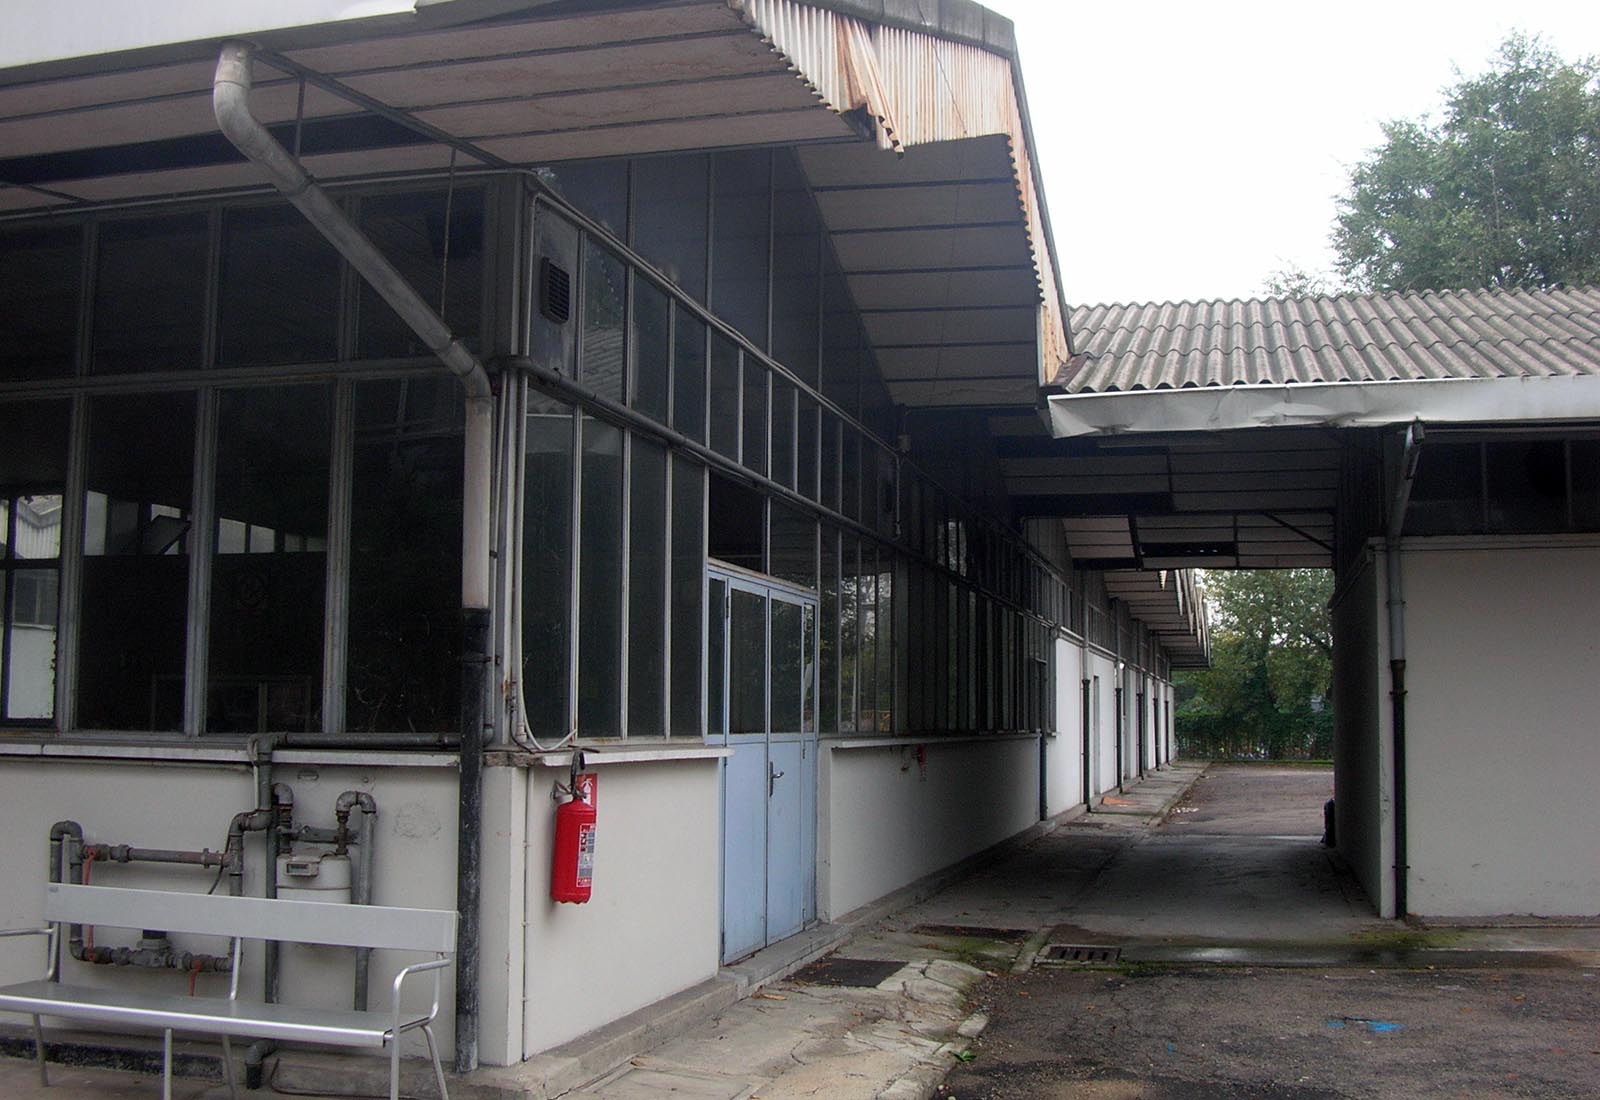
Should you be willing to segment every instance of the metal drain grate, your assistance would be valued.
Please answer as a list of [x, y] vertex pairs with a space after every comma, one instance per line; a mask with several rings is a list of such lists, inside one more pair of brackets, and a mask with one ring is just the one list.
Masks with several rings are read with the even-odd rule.
[[1037, 962], [1048, 964], [1071, 965], [1085, 965], [1114, 963], [1120, 960], [1121, 947], [1096, 945], [1048, 944], [1037, 955]]

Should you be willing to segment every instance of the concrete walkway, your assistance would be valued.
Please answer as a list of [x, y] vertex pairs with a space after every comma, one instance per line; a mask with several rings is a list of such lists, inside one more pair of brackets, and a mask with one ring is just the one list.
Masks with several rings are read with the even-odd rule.
[[[1120, 951], [1122, 962], [1257, 962], [1272, 965], [1320, 965], [1331, 958], [1417, 961], [1405, 952], [1438, 949], [1395, 923], [1375, 920], [1365, 898], [1319, 844], [1321, 808], [1332, 782], [1326, 770], [1203, 767], [1180, 762], [1107, 798], [1093, 813], [1045, 825], [1036, 838], [994, 854], [942, 889], [909, 889], [840, 926], [824, 926], [727, 971], [717, 979], [586, 1039], [511, 1069], [485, 1071], [450, 1085], [457, 1100], [534, 1100], [561, 1095], [603, 1100], [674, 1096], [687, 1100], [926, 1099], [935, 1091], [988, 1021], [972, 999], [975, 982], [1056, 964], [1049, 956], [1091, 947]], [[148, 1076], [92, 1069], [54, 1069], [66, 1088], [41, 1091], [29, 1063], [0, 1057], [0, 1096], [29, 1100], [153, 1098], [160, 1085]], [[273, 1084], [290, 1095], [345, 1097], [386, 1091], [383, 1065], [298, 1055], [281, 1059]], [[1600, 958], [1600, 934], [1593, 929], [1456, 932], [1447, 949], [1489, 952], [1568, 951], [1568, 959]], [[220, 1100], [227, 1091], [213, 1079], [189, 1078], [174, 1087], [177, 1100]], [[433, 1096], [431, 1082], [422, 1075], [406, 1083], [407, 1095]]]

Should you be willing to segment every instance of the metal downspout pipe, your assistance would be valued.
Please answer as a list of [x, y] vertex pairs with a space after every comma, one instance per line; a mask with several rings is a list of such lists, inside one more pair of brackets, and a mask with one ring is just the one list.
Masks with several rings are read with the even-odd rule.
[[478, 982], [481, 812], [486, 672], [489, 656], [491, 510], [489, 484], [493, 452], [492, 387], [483, 365], [450, 331], [441, 318], [249, 110], [253, 47], [230, 41], [220, 51], [213, 87], [213, 109], [220, 130], [245, 157], [263, 170], [271, 182], [333, 246], [457, 377], [466, 393], [464, 464], [462, 596], [463, 630], [457, 897], [459, 925], [456, 977], [455, 1070], [465, 1073], [478, 1066]]
[[1393, 881], [1396, 917], [1403, 920], [1406, 916], [1408, 864], [1406, 797], [1406, 692], [1405, 605], [1400, 541], [1424, 436], [1423, 424], [1417, 420], [1407, 428], [1402, 444], [1398, 482], [1387, 520], [1385, 543], [1386, 602], [1391, 683], [1392, 755], [1394, 854]]

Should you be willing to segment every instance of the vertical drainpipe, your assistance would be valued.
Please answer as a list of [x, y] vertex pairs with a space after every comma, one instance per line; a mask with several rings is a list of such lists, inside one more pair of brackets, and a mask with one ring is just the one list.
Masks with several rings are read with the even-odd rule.
[[458, 825], [457, 901], [459, 921], [456, 967], [456, 1072], [467, 1073], [478, 1066], [478, 979], [482, 786], [486, 666], [489, 662], [490, 576], [490, 475], [493, 445], [493, 392], [485, 369], [398, 271], [248, 110], [253, 49], [245, 43], [229, 42], [220, 51], [213, 88], [213, 108], [220, 130], [240, 152], [264, 171], [271, 182], [337, 250], [459, 379], [465, 391], [462, 598], [463, 636]]
[[1408, 427], [1402, 443], [1399, 477], [1387, 522], [1385, 542], [1386, 599], [1391, 682], [1392, 754], [1394, 853], [1393, 882], [1396, 918], [1404, 919], [1407, 912], [1408, 849], [1407, 836], [1405, 685], [1406, 659], [1404, 624], [1404, 595], [1400, 541], [1424, 436], [1423, 423], [1416, 421]]

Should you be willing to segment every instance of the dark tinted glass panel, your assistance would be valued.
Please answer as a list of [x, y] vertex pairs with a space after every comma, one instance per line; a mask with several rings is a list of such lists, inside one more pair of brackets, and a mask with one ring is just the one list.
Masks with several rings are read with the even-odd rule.
[[326, 386], [254, 388], [224, 391], [219, 399], [214, 499], [217, 524], [211, 586], [206, 731], [211, 733], [302, 732], [320, 729], [332, 391]]
[[1492, 443], [1486, 445], [1489, 518], [1490, 530], [1507, 532], [1558, 531], [1567, 529], [1567, 476], [1565, 444], [1559, 440]]
[[571, 407], [535, 394], [531, 396], [525, 443], [523, 560], [521, 593], [523, 632], [522, 701], [529, 728], [536, 737], [560, 737], [569, 731], [572, 558], [573, 418]]
[[[362, 200], [360, 226], [418, 293], [439, 312], [455, 336], [476, 347], [480, 324], [483, 271], [483, 201], [481, 191], [457, 191], [449, 199], [443, 190], [369, 197]], [[433, 355], [418, 337], [362, 280], [358, 351], [361, 358], [395, 358]]]
[[801, 605], [774, 598], [770, 603], [771, 615], [771, 727], [774, 732], [798, 732], [801, 728], [803, 696], [802, 679], [808, 664], [805, 660], [805, 641]]
[[839, 589], [839, 727], [842, 732], [854, 732], [857, 728], [857, 657], [860, 643], [857, 564], [860, 540], [845, 533], [841, 538]]
[[673, 358], [672, 427], [689, 438], [700, 443], [706, 442], [707, 354], [706, 350], [707, 328], [703, 321], [680, 308], [674, 307], [674, 347]]
[[776, 155], [774, 162], [773, 315], [772, 356], [810, 385], [816, 386], [818, 377], [821, 225], [809, 189], [792, 153], [785, 151]]
[[796, 488], [808, 498], [816, 501], [818, 493], [817, 465], [818, 461], [818, 405], [812, 398], [800, 393], [797, 397], [796, 440]]
[[729, 732], [735, 734], [766, 732], [766, 691], [767, 673], [766, 618], [767, 600], [762, 596], [735, 588], [730, 594], [730, 673]]
[[714, 333], [711, 340], [710, 379], [710, 416], [709, 435], [711, 448], [729, 459], [738, 460], [740, 441], [740, 351], [729, 341]]
[[[893, 653], [894, 595], [893, 554], [885, 548], [880, 548], [878, 555], [876, 641], [877, 672], [876, 677], [876, 702], [877, 728], [881, 733], [893, 730]], [[954, 650], [952, 646], [948, 681], [953, 702], [955, 686], [954, 667]], [[954, 623], [953, 609], [950, 622]]]
[[743, 439], [742, 464], [763, 476], [768, 470], [768, 422], [769, 376], [766, 367], [748, 358], [744, 364], [743, 407]]
[[622, 591], [623, 431], [588, 417], [583, 422], [580, 550], [578, 723], [580, 732], [589, 736], [617, 736], [620, 732]]
[[619, 239], [627, 240], [628, 188], [628, 166], [626, 161], [574, 162], [536, 169], [538, 178], [558, 192], [564, 199], [586, 215], [604, 226]]
[[839, 728], [838, 688], [840, 607], [839, 598], [839, 531], [823, 525], [821, 543], [819, 668], [820, 678], [819, 696], [820, 702], [819, 728], [821, 732], [837, 732]]
[[774, 500], [770, 501], [771, 517], [769, 572], [773, 575], [795, 584], [810, 588], [817, 586], [817, 522], [812, 516]]
[[1429, 443], [1419, 463], [1405, 520], [1405, 531], [1414, 534], [1431, 534], [1477, 532], [1483, 529], [1483, 493], [1481, 444]]
[[357, 383], [355, 394], [356, 429], [351, 500], [351, 549], [346, 714], [348, 729], [366, 732], [426, 731], [443, 733], [459, 729], [459, 690], [463, 424], [460, 385], [451, 377]]
[[248, 365], [330, 361], [336, 358], [341, 283], [339, 255], [299, 212], [288, 206], [233, 209], [224, 213], [218, 360], [221, 365]]
[[1600, 441], [1582, 440], [1570, 443], [1570, 459], [1572, 471], [1573, 519], [1576, 528], [1582, 530], [1594, 530], [1600, 527]]
[[765, 151], [721, 153], [714, 158], [712, 278], [712, 308], [716, 315], [736, 328], [761, 349], [767, 349], [768, 307], [770, 190], [771, 154]]
[[97, 396], [91, 402], [90, 417], [78, 683], [79, 722], [85, 729], [176, 730], [182, 726], [183, 707], [195, 395], [183, 394]]
[[880, 534], [892, 538], [895, 532], [896, 492], [896, 465], [894, 455], [884, 448], [873, 445], [869, 448], [874, 457], [874, 477], [873, 502], [877, 527]]
[[707, 729], [709, 735], [727, 734], [726, 696], [726, 655], [727, 603], [728, 587], [726, 581], [719, 578], [709, 578], [707, 586], [706, 696], [707, 700]]
[[838, 511], [840, 506], [840, 489], [842, 458], [841, 453], [841, 422], [838, 417], [824, 411], [821, 416], [820, 459], [819, 471], [820, 485], [820, 502], [829, 509]]
[[0, 380], [71, 375], [77, 343], [78, 302], [82, 260], [82, 229], [77, 226], [0, 232], [0, 252], [6, 259], [0, 266]]
[[704, 617], [702, 599], [705, 558], [704, 514], [705, 470], [682, 456], [674, 458], [672, 467], [671, 682], [671, 733], [675, 736], [700, 736], [703, 731], [701, 716], [701, 686], [705, 681], [701, 652]]
[[864, 732], [876, 730], [878, 713], [876, 692], [877, 676], [876, 656], [878, 643], [878, 624], [875, 562], [873, 545], [864, 541], [861, 546], [861, 564], [856, 586], [859, 629], [859, 665], [857, 675], [857, 730]]
[[23, 721], [46, 721], [54, 716], [56, 652], [62, 522], [68, 441], [68, 402], [56, 401], [0, 405], [0, 627], [0, 718]]
[[644, 278], [634, 278], [634, 322], [631, 330], [632, 352], [632, 405], [638, 411], [662, 423], [667, 421], [667, 413], [671, 344], [670, 324], [671, 303], [665, 294]]
[[694, 298], [705, 301], [707, 253], [708, 158], [701, 155], [641, 159], [634, 162], [633, 219], [632, 243], [636, 250]]
[[708, 553], [710, 557], [759, 572], [765, 571], [764, 536], [765, 499], [759, 492], [714, 473], [709, 476]]
[[590, 389], [615, 401], [623, 400], [627, 269], [619, 257], [586, 237], [585, 241], [583, 269], [582, 340], [580, 350], [580, 380]]
[[664, 735], [666, 728], [665, 708], [667, 585], [667, 453], [664, 447], [636, 435], [631, 439], [630, 498], [628, 560], [629, 577], [628, 662], [628, 736]]
[[820, 389], [824, 395], [852, 416], [860, 415], [859, 379], [861, 366], [861, 345], [859, 321], [845, 278], [830, 249], [824, 255], [821, 366]]
[[[846, 424], [842, 432], [842, 449], [840, 465], [841, 485], [841, 512], [849, 518], [862, 518], [860, 511], [861, 485], [861, 441], [859, 431]], [[866, 516], [866, 520], [870, 522], [872, 516]]]
[[208, 266], [209, 219], [202, 213], [107, 222], [100, 226], [98, 238], [98, 266], [95, 291], [92, 370], [107, 373], [192, 369], [201, 365]]
[[772, 381], [771, 442], [771, 475], [774, 480], [789, 488], [795, 488], [795, 411], [796, 391], [793, 386], [775, 376]]

